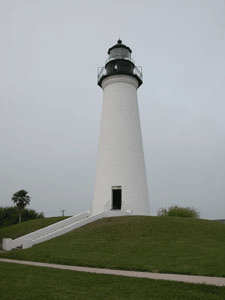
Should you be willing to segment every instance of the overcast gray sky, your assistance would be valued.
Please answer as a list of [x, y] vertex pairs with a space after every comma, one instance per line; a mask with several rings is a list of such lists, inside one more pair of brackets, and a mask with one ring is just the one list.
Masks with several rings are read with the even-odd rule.
[[136, 64], [143, 67], [144, 83], [138, 91], [139, 105], [151, 211], [151, 215], [156, 215], [159, 208], [174, 205], [196, 207], [200, 212], [202, 218], [213, 219], [225, 218], [225, 0], [95, 0], [82, 1], [70, 0], [0, 0], [0, 134], [1, 138], [0, 153], [0, 206], [12, 206], [11, 195], [21, 189], [26, 189], [31, 197], [31, 208], [50, 216], [61, 215], [60, 210], [65, 209], [65, 215], [72, 215], [91, 208], [93, 196], [102, 101], [102, 91], [96, 84], [97, 68], [104, 65], [108, 48], [115, 44], [119, 37], [130, 47]]

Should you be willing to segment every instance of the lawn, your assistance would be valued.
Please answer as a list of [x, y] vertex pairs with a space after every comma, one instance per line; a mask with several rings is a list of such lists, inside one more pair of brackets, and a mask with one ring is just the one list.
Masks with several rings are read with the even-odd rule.
[[165, 300], [172, 299], [193, 300], [204, 299], [220, 300], [225, 299], [225, 289], [221, 287], [165, 281], [144, 279], [123, 277], [119, 276], [93, 274], [70, 271], [53, 269], [20, 265], [5, 263], [0, 263], [1, 276], [0, 279], [0, 300], [38, 300], [42, 299], [49, 300], [63, 300], [67, 299], [86, 300], [94, 299], [103, 300], [116, 300], [124, 299], [135, 300], [145, 299], [152, 300], [156, 299]]
[[151, 217], [130, 216], [126, 217], [105, 218], [92, 223], [59, 237], [25, 250], [19, 250], [1, 253], [0, 257], [9, 258], [62, 264], [86, 266], [119, 269], [149, 271], [164, 273], [190, 274], [195, 275], [218, 276], [225, 277], [225, 225], [220, 223], [204, 220], [184, 218], [166, 217]]

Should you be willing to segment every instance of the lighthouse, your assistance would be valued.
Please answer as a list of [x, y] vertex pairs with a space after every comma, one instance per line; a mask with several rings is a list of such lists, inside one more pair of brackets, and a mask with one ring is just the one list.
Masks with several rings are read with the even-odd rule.
[[108, 58], [105, 63], [104, 67], [98, 69], [98, 77], [97, 82], [103, 91], [103, 102], [98, 152], [94, 198], [92, 205], [92, 215], [111, 210], [118, 212], [130, 212], [135, 215], [150, 215], [150, 211], [143, 149], [137, 95], [137, 90], [142, 84], [142, 74], [141, 67], [135, 66], [135, 62], [131, 57], [132, 50], [119, 39], [117, 43], [108, 50]]

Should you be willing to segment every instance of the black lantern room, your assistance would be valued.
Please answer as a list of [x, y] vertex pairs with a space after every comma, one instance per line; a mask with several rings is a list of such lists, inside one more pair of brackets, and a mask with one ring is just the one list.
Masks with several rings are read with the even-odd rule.
[[112, 46], [108, 51], [109, 56], [105, 63], [105, 67], [99, 68], [98, 73], [98, 84], [101, 88], [102, 86], [102, 81], [106, 78], [110, 76], [117, 75], [128, 75], [133, 77], [137, 79], [139, 87], [142, 83], [142, 74], [141, 67], [136, 67], [134, 62], [131, 57], [132, 52], [130, 48], [122, 43], [123, 42], [119, 39], [116, 45]]

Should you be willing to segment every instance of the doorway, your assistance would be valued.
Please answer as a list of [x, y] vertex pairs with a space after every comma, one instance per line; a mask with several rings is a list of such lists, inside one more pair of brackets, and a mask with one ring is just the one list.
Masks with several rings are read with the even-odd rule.
[[115, 210], [121, 210], [122, 202], [122, 187], [120, 186], [113, 186], [112, 189], [112, 209]]

